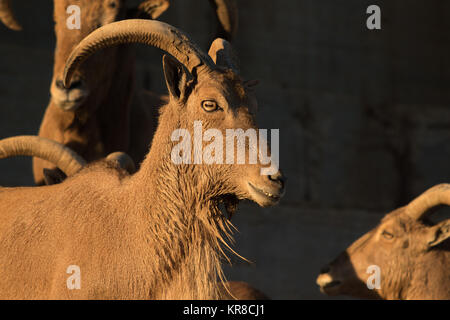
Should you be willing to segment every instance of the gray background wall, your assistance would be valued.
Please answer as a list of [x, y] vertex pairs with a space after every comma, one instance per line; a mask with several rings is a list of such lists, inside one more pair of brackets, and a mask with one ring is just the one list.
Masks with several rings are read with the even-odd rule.
[[[316, 289], [315, 278], [320, 268], [355, 239], [375, 225], [382, 215], [407, 202], [433, 184], [450, 180], [448, 161], [450, 154], [450, 22], [450, 2], [443, 0], [418, 1], [314, 0], [238, 0], [240, 12], [240, 29], [234, 44], [240, 57], [243, 77], [261, 80], [257, 93], [260, 108], [259, 123], [261, 128], [280, 128], [280, 152], [281, 166], [289, 180], [286, 196], [278, 207], [264, 209], [244, 202], [233, 220], [239, 231], [236, 235], [236, 250], [254, 263], [249, 264], [233, 257], [233, 267], [225, 267], [229, 279], [248, 281], [276, 299], [326, 298]], [[36, 134], [49, 97], [54, 44], [52, 1], [34, 1], [14, 0], [14, 8], [25, 30], [16, 34], [0, 25], [0, 138], [21, 134]], [[185, 30], [204, 48], [208, 48], [215, 25], [208, 2], [201, 0], [177, 0], [161, 19]], [[164, 90], [161, 66], [161, 53], [154, 49], [139, 47], [139, 81], [142, 86], [160, 92]], [[31, 159], [0, 160], [0, 184], [6, 186], [32, 185]], [[382, 12], [382, 31], [369, 31], [366, 27], [366, 7], [371, 4], [380, 4]]]

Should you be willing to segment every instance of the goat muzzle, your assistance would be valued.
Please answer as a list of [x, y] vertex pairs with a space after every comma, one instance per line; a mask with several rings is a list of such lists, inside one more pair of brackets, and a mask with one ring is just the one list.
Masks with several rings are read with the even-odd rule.
[[87, 98], [89, 92], [88, 91], [82, 80], [78, 79], [74, 81], [66, 88], [62, 80], [57, 79], [53, 82], [50, 90], [53, 102], [65, 111], [74, 111], [80, 107], [84, 103]]

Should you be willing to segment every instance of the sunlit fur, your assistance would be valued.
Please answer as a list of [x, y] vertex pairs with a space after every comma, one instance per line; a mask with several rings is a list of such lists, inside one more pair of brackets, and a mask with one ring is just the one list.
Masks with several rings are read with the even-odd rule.
[[[432, 233], [443, 223], [433, 226], [425, 221], [413, 219], [404, 212], [406, 208], [402, 207], [386, 215], [377, 227], [364, 235], [350, 246], [328, 266], [328, 270], [319, 276], [318, 282], [341, 281], [338, 285], [323, 289], [327, 293], [333, 295], [344, 294], [364, 298], [401, 299], [450, 299], [450, 242], [446, 241], [435, 247], [428, 246], [428, 242]], [[366, 283], [369, 276], [366, 269], [371, 265], [376, 265], [380, 267], [381, 275], [380, 289], [369, 290]], [[443, 224], [450, 223], [445, 220]]]
[[[150, 151], [137, 173], [132, 176], [106, 162], [94, 163], [58, 185], [30, 188], [0, 188], [0, 298], [79, 299], [214, 299], [224, 297], [224, 292], [216, 282], [224, 277], [221, 266], [231, 235], [232, 225], [219, 209], [220, 203], [232, 195], [240, 199], [253, 199], [263, 205], [276, 204], [254, 198], [248, 186], [248, 181], [261, 188], [282, 189], [282, 182], [260, 175], [261, 166], [257, 164], [237, 165], [175, 165], [169, 157], [175, 144], [170, 138], [174, 129], [185, 128], [192, 132], [193, 121], [201, 120], [206, 128], [215, 127], [225, 133], [226, 128], [256, 128], [254, 121], [256, 101], [252, 93], [246, 89], [243, 81], [231, 71], [222, 68], [201, 72], [187, 84], [176, 74], [184, 72], [178, 63], [166, 57], [164, 63], [166, 77], [175, 76], [179, 80], [168, 79], [168, 86], [179, 86], [181, 96], [171, 96], [168, 104], [162, 108], [158, 126]], [[66, 269], [70, 265], [78, 265], [81, 269], [81, 290], [68, 290]], [[214, 98], [223, 110], [210, 113], [201, 109], [201, 101]]]

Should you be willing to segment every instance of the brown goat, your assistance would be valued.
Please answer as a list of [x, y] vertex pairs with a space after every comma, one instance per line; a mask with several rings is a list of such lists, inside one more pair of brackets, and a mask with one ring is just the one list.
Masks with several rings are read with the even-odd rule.
[[[206, 129], [215, 128], [225, 133], [226, 129], [255, 129], [256, 99], [237, 73], [232, 62], [229, 44], [223, 39], [214, 40], [208, 55], [199, 50], [182, 32], [162, 22], [146, 20], [126, 20], [103, 26], [84, 39], [71, 55], [66, 71], [65, 83], [70, 83], [70, 75], [88, 56], [105, 47], [136, 42], [154, 46], [166, 51], [174, 57], [163, 56], [163, 67], [170, 98], [169, 103], [161, 108], [158, 126], [149, 152], [137, 173], [131, 176], [102, 161], [90, 165], [58, 185], [29, 188], [0, 188], [0, 298], [41, 299], [213, 299], [223, 297], [223, 292], [217, 285], [217, 280], [224, 277], [220, 263], [231, 225], [218, 207], [223, 202], [251, 199], [263, 207], [276, 204], [282, 196], [284, 185], [280, 172], [270, 176], [261, 175], [262, 164], [175, 164], [171, 159], [171, 152], [177, 144], [171, 138], [174, 131], [182, 127], [193, 133], [193, 121], [202, 121]], [[78, 265], [81, 271], [81, 289], [68, 290], [66, 269], [71, 265]], [[248, 148], [259, 148], [261, 142], [256, 146], [248, 144]]]
[[[82, 156], [89, 162], [100, 159], [112, 152], [119, 150], [127, 152], [134, 159], [136, 166], [144, 159], [156, 127], [157, 107], [166, 103], [166, 97], [135, 90], [135, 54], [133, 46], [125, 45], [97, 54], [77, 70], [73, 76], [71, 86], [67, 88], [63, 86], [62, 75], [67, 58], [76, 45], [86, 36], [100, 26], [128, 18], [141, 17], [155, 19], [169, 7], [169, 0], [142, 0], [139, 6], [131, 9], [127, 8], [124, 0], [80, 0], [76, 3], [81, 9], [81, 30], [68, 30], [66, 24], [67, 16], [66, 9], [74, 3], [70, 0], [54, 0], [54, 11], [56, 43], [53, 76], [50, 90], [51, 98], [40, 127], [39, 136], [54, 140], [64, 144]], [[218, 32], [230, 39], [235, 32], [237, 27], [237, 12], [234, 0], [216, 0], [211, 2], [221, 25]], [[44, 181], [44, 168], [51, 175], [59, 175], [58, 170], [50, 163], [38, 158], [33, 158], [34, 177], [36, 184], [42, 185]], [[0, 0], [0, 20], [17, 31], [20, 27], [10, 9], [9, 0]]]
[[[56, 176], [46, 176], [46, 186], [62, 182], [66, 177], [70, 177], [77, 173], [87, 165], [86, 161], [73, 151], [63, 145], [51, 140], [45, 138], [32, 136], [17, 136], [0, 140], [0, 159], [18, 156], [28, 156], [41, 158], [52, 163], [56, 166], [61, 169], [65, 176], [61, 177]], [[227, 281], [224, 288], [222, 284], [219, 285], [223, 288], [223, 298], [230, 300], [268, 300], [269, 298], [262, 292], [245, 282], [237, 281]], [[122, 152], [116, 152], [107, 156], [105, 160], [112, 166], [118, 166], [118, 170], [122, 169], [131, 174], [135, 172], [134, 161], [126, 154]], [[55, 179], [49, 181], [47, 179]]]
[[[444, 204], [450, 206], [450, 184], [441, 184], [430, 189], [406, 206], [398, 209], [386, 215], [378, 226], [364, 235], [356, 241], [332, 262], [323, 269], [317, 280], [322, 292], [331, 295], [344, 294], [364, 298], [401, 299], [450, 299], [450, 244], [447, 240], [450, 236], [450, 219], [434, 225], [427, 220], [433, 207]], [[380, 288], [369, 289], [367, 283], [371, 271], [368, 266], [379, 266], [380, 276]]]

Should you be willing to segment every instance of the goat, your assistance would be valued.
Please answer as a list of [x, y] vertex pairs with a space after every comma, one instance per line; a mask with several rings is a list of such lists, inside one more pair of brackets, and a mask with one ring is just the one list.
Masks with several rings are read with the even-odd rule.
[[[246, 129], [255, 128], [256, 98], [239, 75], [233, 63], [231, 48], [226, 40], [216, 39], [212, 44], [208, 55], [204, 53], [180, 30], [159, 21], [134, 19], [110, 23], [94, 31], [75, 48], [65, 69], [64, 82], [68, 84], [75, 69], [90, 55], [106, 47], [131, 43], [143, 43], [164, 50], [172, 56], [163, 55], [163, 68], [170, 99], [160, 110], [159, 122], [148, 154], [135, 175], [129, 175], [102, 161], [89, 165], [60, 184], [38, 187], [0, 189], [0, 299], [217, 299], [225, 295], [215, 281], [224, 278], [221, 263], [232, 226], [220, 209], [221, 202], [230, 211], [239, 200], [249, 199], [264, 207], [277, 204], [284, 192], [284, 181], [280, 170], [272, 175], [261, 175], [262, 164], [175, 164], [171, 158], [171, 152], [178, 142], [171, 141], [174, 130], [185, 127], [191, 134], [194, 121], [202, 121], [206, 128], [216, 128], [220, 131], [236, 128]], [[81, 271], [81, 289], [68, 291], [66, 271], [69, 265], [78, 265]], [[246, 147], [260, 149], [261, 140], [257, 147], [246, 143]]]
[[[123, 0], [81, 0], [76, 3], [81, 9], [81, 30], [68, 30], [66, 26], [66, 8], [74, 2], [70, 0], [54, 0], [54, 10], [56, 43], [53, 76], [50, 89], [51, 97], [40, 126], [39, 136], [47, 138], [64, 144], [82, 156], [89, 162], [99, 159], [116, 150], [127, 152], [134, 160], [136, 165], [142, 162], [148, 150], [148, 145], [156, 127], [157, 107], [167, 102], [166, 97], [135, 89], [135, 60], [134, 47], [126, 45], [98, 54], [77, 70], [70, 87], [64, 87], [61, 77], [65, 63], [72, 49], [86, 36], [100, 26], [116, 21], [138, 16], [144, 16], [156, 20], [169, 6], [169, 0], [143, 0], [137, 8], [127, 9]], [[230, 39], [237, 29], [237, 12], [234, 0], [216, 0], [211, 2], [214, 6], [220, 24], [219, 33]], [[44, 184], [44, 168], [49, 175], [60, 174], [51, 163], [35, 157], [33, 163], [34, 180], [38, 186]], [[0, 19], [8, 26], [17, 30], [21, 27], [14, 18], [9, 5], [10, 0], [0, 0]]]
[[[33, 136], [18, 136], [0, 140], [0, 159], [18, 156], [28, 156], [40, 158], [52, 163], [60, 169], [68, 177], [77, 173], [87, 165], [86, 161], [72, 150], [65, 146], [54, 141], [45, 138]], [[225, 299], [234, 300], [268, 300], [269, 298], [262, 292], [245, 282], [237, 281], [229, 281], [222, 285]], [[110, 162], [110, 165], [115, 165], [131, 174], [135, 172], [134, 161], [126, 153], [120, 152], [116, 152], [107, 156], [105, 160]], [[57, 176], [46, 176], [46, 185], [61, 183], [65, 177]]]
[[[357, 240], [351, 245], [332, 262], [323, 268], [317, 279], [317, 283], [323, 292], [330, 295], [344, 294], [364, 298], [399, 299], [450, 299], [450, 244], [447, 240], [450, 236], [450, 218], [434, 225], [427, 219], [431, 213], [430, 209], [439, 205], [450, 205], [450, 184], [441, 184], [431, 188], [407, 205], [391, 212], [384, 217], [379, 225]], [[373, 265], [379, 266], [380, 276], [379, 288], [368, 289], [367, 281], [369, 276], [368, 267]]]

